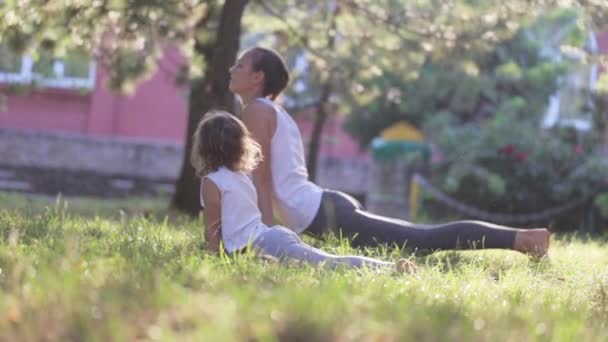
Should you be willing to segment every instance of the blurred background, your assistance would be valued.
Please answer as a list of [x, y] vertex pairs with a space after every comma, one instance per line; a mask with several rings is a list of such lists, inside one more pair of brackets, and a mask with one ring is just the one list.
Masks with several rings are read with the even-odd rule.
[[271, 47], [286, 57], [293, 79], [279, 102], [293, 115], [303, 135], [310, 178], [321, 186], [352, 193], [373, 212], [421, 222], [436, 222], [452, 219], [480, 219], [517, 226], [551, 226], [554, 230], [603, 233], [608, 224], [608, 142], [606, 128], [608, 117], [608, 4], [590, 1], [408, 1], [404, 0], [252, 1], [49, 1], [0, 1], [0, 192], [116, 198], [154, 198], [185, 213], [198, 214], [198, 182], [186, 158], [194, 125], [209, 108], [225, 108], [239, 114], [239, 102], [228, 91], [228, 69], [242, 50], [255, 46]]

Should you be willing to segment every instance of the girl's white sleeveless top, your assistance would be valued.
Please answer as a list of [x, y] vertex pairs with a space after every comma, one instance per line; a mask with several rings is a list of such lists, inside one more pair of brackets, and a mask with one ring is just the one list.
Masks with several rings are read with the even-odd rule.
[[271, 141], [271, 166], [273, 189], [273, 200], [284, 225], [299, 234], [303, 232], [312, 222], [319, 209], [323, 190], [309, 180], [305, 162], [303, 145], [301, 136], [298, 126], [288, 113], [281, 107], [265, 97], [257, 99], [272, 106], [276, 114], [276, 130]]
[[[235, 172], [225, 167], [221, 167], [216, 171], [207, 175], [217, 186], [221, 194], [221, 233], [224, 246], [227, 252], [231, 253], [245, 247], [256, 239], [264, 230], [269, 228], [261, 221], [261, 214], [258, 208], [256, 190], [250, 178], [242, 172]], [[202, 180], [201, 187], [200, 202], [204, 209], [204, 205], [202, 194]]]

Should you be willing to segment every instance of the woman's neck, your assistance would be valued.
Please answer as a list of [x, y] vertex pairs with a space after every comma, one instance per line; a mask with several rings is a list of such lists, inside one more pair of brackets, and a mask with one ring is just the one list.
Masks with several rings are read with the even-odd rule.
[[245, 108], [255, 101], [255, 100], [259, 98], [263, 98], [263, 96], [261, 94], [257, 93], [253, 93], [251, 94], [243, 94], [239, 95], [242, 103], [242, 107]]

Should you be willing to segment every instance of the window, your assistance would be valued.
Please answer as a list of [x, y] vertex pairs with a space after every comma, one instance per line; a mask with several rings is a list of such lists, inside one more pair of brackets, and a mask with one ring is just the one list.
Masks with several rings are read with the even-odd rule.
[[[593, 117], [592, 110], [593, 104], [589, 92], [595, 89], [598, 78], [599, 70], [597, 64], [586, 64], [582, 62], [585, 57], [573, 50], [565, 50], [558, 56], [560, 61], [563, 57], [572, 64], [570, 72], [561, 78], [559, 83], [559, 87], [556, 93], [550, 97], [549, 103], [542, 122], [542, 128], [549, 128], [556, 125], [572, 127], [579, 131], [585, 132], [593, 128]], [[592, 53], [597, 53], [598, 49], [596, 35], [590, 30], [585, 47]]]
[[55, 58], [51, 55], [42, 53], [36, 62], [29, 56], [20, 56], [0, 44], [0, 83], [23, 84], [29, 84], [34, 83], [44, 87], [71, 89], [93, 89], [95, 78], [95, 65], [84, 52], [74, 51], [67, 54], [65, 58]]
[[15, 73], [21, 71], [21, 57], [8, 49], [1, 45], [0, 46], [0, 72], [4, 72]]

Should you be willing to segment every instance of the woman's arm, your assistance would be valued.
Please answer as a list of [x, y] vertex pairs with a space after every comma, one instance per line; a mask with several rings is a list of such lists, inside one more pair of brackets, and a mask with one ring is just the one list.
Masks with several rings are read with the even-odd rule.
[[205, 227], [204, 234], [208, 249], [210, 253], [218, 254], [220, 250], [221, 232], [221, 192], [213, 181], [205, 177], [203, 180], [202, 193], [204, 205], [204, 221]]
[[256, 189], [258, 200], [258, 206], [262, 215], [262, 222], [271, 227], [276, 224], [274, 217], [272, 205], [272, 195], [273, 189], [272, 180], [271, 161], [273, 157], [271, 154], [271, 140], [276, 128], [276, 115], [273, 109], [266, 104], [259, 102], [254, 102], [245, 108], [243, 119], [245, 124], [252, 134], [254, 139], [260, 144], [262, 152], [263, 158], [256, 168], [253, 172], [253, 182]]

